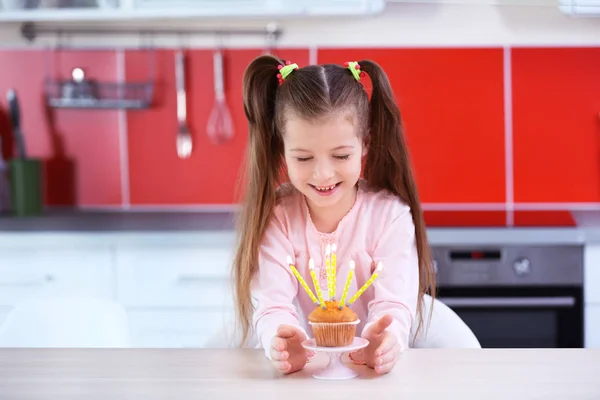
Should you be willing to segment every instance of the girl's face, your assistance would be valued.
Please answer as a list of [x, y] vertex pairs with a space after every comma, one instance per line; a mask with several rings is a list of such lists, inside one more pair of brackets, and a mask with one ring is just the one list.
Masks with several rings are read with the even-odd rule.
[[343, 112], [339, 116], [313, 121], [302, 119], [294, 116], [286, 121], [285, 134], [283, 139], [285, 160], [290, 181], [306, 198], [310, 209], [350, 208], [354, 202], [355, 190], [355, 185], [360, 177], [362, 156], [366, 153], [355, 124]]

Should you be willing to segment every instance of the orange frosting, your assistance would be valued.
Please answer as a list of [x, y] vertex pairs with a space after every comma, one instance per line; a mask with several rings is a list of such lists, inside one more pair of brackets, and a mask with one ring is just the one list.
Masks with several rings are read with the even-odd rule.
[[345, 306], [340, 310], [338, 301], [325, 301], [326, 308], [324, 310], [321, 306], [317, 306], [309, 315], [308, 318], [310, 322], [352, 322], [357, 320], [358, 318], [357, 314], [352, 310], [349, 307]]

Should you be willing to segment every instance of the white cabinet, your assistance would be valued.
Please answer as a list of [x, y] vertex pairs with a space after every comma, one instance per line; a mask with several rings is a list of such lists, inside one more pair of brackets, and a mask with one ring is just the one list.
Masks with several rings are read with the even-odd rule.
[[600, 304], [589, 304], [586, 305], [584, 318], [585, 322], [585, 348], [600, 348]]
[[189, 245], [143, 246], [118, 246], [116, 259], [118, 290], [117, 300], [127, 308], [130, 317], [134, 346], [141, 347], [204, 347], [206, 342], [222, 335], [228, 325], [226, 321], [233, 312], [232, 289], [230, 278], [230, 270], [234, 249], [229, 245], [213, 245], [209, 246]]
[[[79, 296], [112, 298], [122, 304], [127, 311], [131, 328], [133, 345], [137, 347], [192, 347], [223, 346], [232, 342], [234, 309], [230, 271], [234, 253], [234, 244], [231, 240], [213, 235], [199, 237], [193, 234], [169, 235], [156, 235], [83, 234], [66, 237], [51, 235], [32, 239], [27, 236], [0, 236], [0, 324], [15, 303], [36, 296]], [[585, 334], [587, 347], [600, 347], [600, 245], [586, 247], [584, 272]]]
[[120, 247], [116, 257], [118, 276], [118, 300], [127, 307], [195, 307], [211, 309], [215, 307], [231, 306], [229, 272], [232, 259], [231, 247], [169, 246], [160, 248], [141, 246], [139, 247]]
[[0, 237], [0, 324], [15, 303], [35, 297], [68, 296], [101, 297], [115, 300], [124, 306], [129, 316], [133, 345], [139, 347], [202, 347], [220, 337], [231, 325], [233, 310], [230, 270], [234, 250], [232, 241], [215, 235], [208, 237], [157, 235], [82, 234], [78, 235], [5, 235]]
[[11, 21], [120, 21], [140, 19], [147, 20], [170, 18], [175, 19], [203, 18], [207, 19], [224, 18], [233, 19], [255, 17], [266, 17], [274, 19], [285, 17], [312, 18], [316, 16], [367, 16], [380, 13], [384, 10], [384, 0], [343, 1], [337, 0], [297, 0], [293, 1], [253, 0], [210, 0], [206, 1], [200, 0], [91, 0], [83, 1], [63, 0], [60, 8], [55, 5], [56, 1], [45, 1], [38, 5], [34, 3], [25, 8], [22, 3], [33, 3], [20, 0], [0, 0], [0, 20]]
[[594, 244], [586, 245], [584, 259], [584, 300], [586, 304], [600, 304], [600, 245]]
[[584, 293], [585, 311], [584, 315], [585, 327], [585, 347], [600, 348], [600, 245], [594, 244], [586, 246], [584, 264]]
[[92, 297], [113, 298], [113, 264], [110, 249], [83, 249], [71, 248], [51, 249], [34, 247], [33, 243], [31, 246], [15, 247], [6, 247], [0, 246], [0, 306], [9, 306], [26, 299], [34, 297], [61, 296], [73, 296], [82, 295]]
[[64, 0], [59, 4], [55, 1], [44, 1], [38, 2], [34, 1], [12, 0], [0, 0], [0, 21], [36, 22], [39, 21], [63, 21], [82, 20], [113, 19], [117, 18], [119, 11], [124, 12], [130, 5], [133, 0], [100, 0], [74, 1]]

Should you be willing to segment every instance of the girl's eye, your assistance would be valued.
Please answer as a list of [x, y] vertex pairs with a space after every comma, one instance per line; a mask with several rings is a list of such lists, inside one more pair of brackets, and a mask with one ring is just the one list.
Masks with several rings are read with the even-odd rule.
[[341, 160], [345, 160], [349, 159], [349, 156], [351, 155], [345, 155], [341, 156], [333, 156], [337, 159]]
[[302, 157], [304, 158], [299, 157], [296, 159], [300, 162], [304, 162], [308, 161], [313, 157]]

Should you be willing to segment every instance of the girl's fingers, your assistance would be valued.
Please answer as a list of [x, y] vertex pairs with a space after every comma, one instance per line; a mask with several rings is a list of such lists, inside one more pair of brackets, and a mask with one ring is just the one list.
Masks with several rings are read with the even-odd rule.
[[392, 333], [389, 333], [385, 334], [378, 348], [376, 349], [375, 354], [376, 357], [382, 356], [392, 350], [397, 343], [397, 339], [396, 339], [395, 335], [391, 334]]
[[377, 358], [375, 368], [376, 373], [381, 374], [388, 373], [395, 365], [398, 359], [401, 352], [400, 345], [396, 345], [391, 351], [387, 352], [384, 356]]
[[271, 350], [271, 359], [274, 361], [287, 361], [289, 357], [289, 353], [286, 351], [282, 351], [282, 352]]
[[374, 369], [377, 374], [385, 374], [390, 372], [394, 366], [396, 362], [395, 358], [394, 360], [389, 362], [385, 364], [376, 366], [375, 369]]
[[383, 365], [392, 361], [398, 357], [398, 353], [400, 353], [394, 348], [390, 349], [390, 350], [375, 358], [375, 366], [378, 366]]
[[274, 336], [271, 342], [271, 348], [276, 351], [280, 351], [279, 352], [287, 350], [287, 340], [276, 336], [275, 338]]
[[276, 369], [283, 373], [284, 373], [288, 372], [291, 368], [291, 364], [289, 362], [285, 361], [273, 361], [273, 363]]

